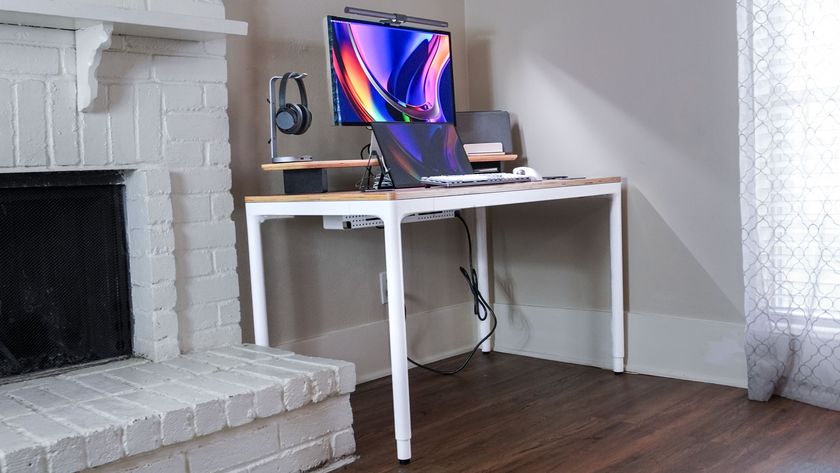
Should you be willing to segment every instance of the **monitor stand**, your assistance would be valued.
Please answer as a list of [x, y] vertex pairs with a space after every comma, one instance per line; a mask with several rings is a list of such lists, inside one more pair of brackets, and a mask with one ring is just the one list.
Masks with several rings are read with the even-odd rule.
[[374, 189], [392, 189], [393, 187], [391, 180], [390, 174], [384, 162], [381, 150], [376, 139], [374, 132], [371, 130], [370, 135], [369, 160], [371, 164], [374, 160], [378, 162], [380, 171], [374, 180]]

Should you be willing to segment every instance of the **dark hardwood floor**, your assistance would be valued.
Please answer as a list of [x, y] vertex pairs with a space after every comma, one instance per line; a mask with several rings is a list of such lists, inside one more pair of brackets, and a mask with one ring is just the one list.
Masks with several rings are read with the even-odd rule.
[[[817, 473], [840, 472], [840, 413], [778, 398], [765, 403], [747, 401], [745, 390], [714, 385], [632, 374], [617, 376], [608, 370], [495, 353], [478, 356], [463, 373], [445, 378], [416, 368], [410, 371], [413, 433], [413, 460], [408, 466], [397, 465], [393, 435], [390, 377], [359, 385], [351, 398], [359, 459], [340, 472], [696, 472], [756, 472]], [[452, 366], [453, 359], [435, 365]]]

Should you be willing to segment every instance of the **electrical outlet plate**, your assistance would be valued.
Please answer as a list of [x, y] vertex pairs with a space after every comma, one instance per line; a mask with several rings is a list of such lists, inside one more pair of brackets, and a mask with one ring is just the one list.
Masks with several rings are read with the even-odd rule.
[[380, 296], [381, 304], [386, 305], [388, 301], [387, 284], [387, 272], [380, 272], [379, 274], [380, 292]]

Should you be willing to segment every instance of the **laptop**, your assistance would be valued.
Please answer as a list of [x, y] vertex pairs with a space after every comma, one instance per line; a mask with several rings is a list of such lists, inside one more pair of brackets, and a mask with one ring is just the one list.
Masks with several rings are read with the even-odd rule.
[[442, 186], [447, 187], [494, 184], [513, 182], [528, 182], [529, 177], [507, 173], [490, 173], [474, 174], [473, 169], [460, 138], [454, 125], [449, 123], [399, 122], [373, 122], [372, 129], [394, 188]]

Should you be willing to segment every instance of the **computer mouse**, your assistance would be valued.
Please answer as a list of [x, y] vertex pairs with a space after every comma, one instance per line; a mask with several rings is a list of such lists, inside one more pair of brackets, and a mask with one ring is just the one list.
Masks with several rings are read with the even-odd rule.
[[533, 169], [529, 167], [518, 167], [513, 169], [512, 173], [518, 175], [526, 176], [532, 181], [541, 181], [542, 179], [541, 175]]

